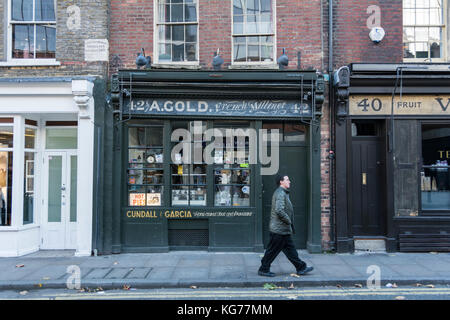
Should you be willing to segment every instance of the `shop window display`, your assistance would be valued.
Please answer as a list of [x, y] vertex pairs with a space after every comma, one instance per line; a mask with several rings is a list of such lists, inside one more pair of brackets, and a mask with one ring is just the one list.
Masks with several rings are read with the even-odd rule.
[[1, 126], [0, 129], [0, 226], [11, 226], [11, 214], [12, 192], [12, 178], [13, 170], [12, 172], [13, 160], [13, 126]]
[[450, 211], [450, 176], [449, 172], [450, 166], [450, 124], [422, 124], [422, 169], [420, 173], [421, 182], [422, 206], [422, 211]]
[[128, 165], [127, 176], [129, 199], [129, 206], [161, 206], [163, 203], [163, 186], [164, 182], [163, 157], [163, 127], [162, 122], [158, 125], [142, 127], [129, 127], [128, 134]]

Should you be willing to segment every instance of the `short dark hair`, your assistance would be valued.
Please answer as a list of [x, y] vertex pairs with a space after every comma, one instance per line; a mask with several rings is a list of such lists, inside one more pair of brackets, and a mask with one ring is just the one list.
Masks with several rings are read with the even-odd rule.
[[287, 175], [285, 174], [277, 174], [276, 177], [276, 181], [275, 181], [277, 186], [280, 186], [280, 181], [283, 181]]

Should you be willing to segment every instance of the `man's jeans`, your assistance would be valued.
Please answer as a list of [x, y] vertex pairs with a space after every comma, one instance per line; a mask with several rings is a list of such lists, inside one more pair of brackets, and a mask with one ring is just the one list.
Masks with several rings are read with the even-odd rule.
[[263, 272], [269, 272], [272, 263], [280, 252], [283, 251], [283, 252], [296, 269], [296, 271], [302, 270], [306, 267], [306, 263], [299, 258], [298, 254], [292, 239], [291, 235], [283, 235], [277, 234], [270, 232], [270, 240], [264, 256], [261, 261], [261, 266], [259, 270]]

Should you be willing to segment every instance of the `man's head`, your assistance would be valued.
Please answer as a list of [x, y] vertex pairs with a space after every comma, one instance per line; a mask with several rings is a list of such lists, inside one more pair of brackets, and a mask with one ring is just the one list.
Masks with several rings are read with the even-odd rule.
[[288, 176], [283, 174], [278, 174], [276, 178], [276, 181], [277, 185], [282, 187], [286, 189], [289, 189], [290, 187], [290, 183], [291, 183]]

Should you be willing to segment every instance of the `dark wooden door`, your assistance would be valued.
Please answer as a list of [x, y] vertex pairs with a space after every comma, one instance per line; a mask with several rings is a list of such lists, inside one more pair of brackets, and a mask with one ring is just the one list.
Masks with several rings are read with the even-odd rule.
[[[280, 146], [280, 164], [279, 173], [288, 175], [291, 182], [290, 193], [290, 199], [293, 205], [294, 211], [294, 222], [295, 232], [293, 239], [297, 249], [305, 249], [307, 238], [307, 222], [308, 194], [307, 188], [308, 186], [307, 153], [307, 147], [293, 146]], [[269, 226], [272, 198], [273, 193], [277, 187], [275, 181], [277, 175], [262, 175], [263, 189], [262, 201], [263, 207], [263, 239], [264, 245], [266, 248], [269, 240]]]
[[358, 138], [352, 138], [352, 159], [350, 171], [352, 175], [350, 191], [351, 191], [351, 219], [350, 223], [353, 236], [380, 236], [385, 235], [386, 222], [385, 185], [385, 174], [384, 145], [379, 137]]

